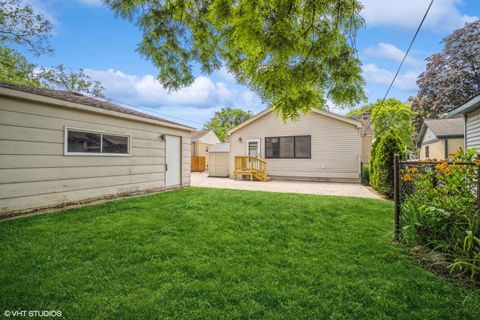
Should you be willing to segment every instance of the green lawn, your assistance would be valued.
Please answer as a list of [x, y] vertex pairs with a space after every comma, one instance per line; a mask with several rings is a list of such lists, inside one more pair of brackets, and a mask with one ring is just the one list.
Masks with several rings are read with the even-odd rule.
[[390, 202], [368, 199], [194, 188], [181, 190], [109, 203], [0, 223], [0, 315], [5, 310], [61, 310], [66, 319], [150, 319], [155, 318], [216, 319], [254, 318], [323, 319], [480, 319], [480, 294], [463, 290], [428, 272], [407, 258], [405, 249], [392, 242], [392, 206]]

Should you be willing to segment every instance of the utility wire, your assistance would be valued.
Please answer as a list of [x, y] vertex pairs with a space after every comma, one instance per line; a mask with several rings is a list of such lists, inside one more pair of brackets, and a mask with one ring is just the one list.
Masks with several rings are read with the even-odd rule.
[[134, 108], [147, 112], [152, 113], [159, 115], [163, 117], [167, 117], [183, 121], [185, 121], [202, 125], [203, 127], [204, 123], [198, 121], [190, 120], [174, 116], [166, 114], [160, 113], [151, 109], [152, 108], [144, 107], [140, 106], [131, 104], [124, 102], [111, 98], [110, 99], [110, 100], [115, 102], [118, 103]]
[[393, 79], [388, 88], [387, 92], [386, 92], [384, 97], [381, 102], [380, 106], [383, 105], [383, 104], [387, 97], [398, 75], [403, 64], [406, 59], [415, 40], [427, 16], [429, 12], [434, 0], [431, 0], [431, 1], [419, 25], [417, 29], [403, 58], [399, 66]]

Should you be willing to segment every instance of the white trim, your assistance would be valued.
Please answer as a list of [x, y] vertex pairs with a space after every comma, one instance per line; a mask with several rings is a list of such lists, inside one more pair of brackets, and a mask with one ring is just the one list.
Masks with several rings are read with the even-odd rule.
[[[64, 156], [89, 156], [112, 157], [131, 157], [131, 136], [128, 134], [112, 132], [95, 130], [64, 126]], [[87, 132], [99, 134], [101, 135], [100, 144], [100, 153], [74, 152], [68, 152], [68, 130], [72, 131]], [[102, 153], [103, 141], [102, 134], [108, 135], [124, 137], [128, 138], [127, 142], [128, 154]]]
[[[363, 125], [362, 122], [345, 117], [334, 113], [322, 110], [316, 109], [312, 109], [312, 111], [311, 112], [326, 116], [334, 119], [354, 125], [358, 127], [358, 128], [362, 128]], [[259, 113], [251, 118], [243, 122], [237, 126], [229, 130], [228, 133], [230, 135], [235, 132], [244, 127], [255, 121], [265, 115], [275, 110], [272, 109], [274, 108], [268, 108]]]
[[259, 138], [250, 138], [245, 140], [246, 142], [246, 150], [245, 155], [248, 156], [249, 156], [249, 142], [257, 142], [257, 157], [261, 158], [261, 139]]

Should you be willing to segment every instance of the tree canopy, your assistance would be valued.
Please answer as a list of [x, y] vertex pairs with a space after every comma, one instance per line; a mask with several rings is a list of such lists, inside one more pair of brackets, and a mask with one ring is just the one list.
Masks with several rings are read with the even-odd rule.
[[404, 145], [411, 147], [414, 130], [412, 119], [415, 114], [412, 110], [411, 106], [394, 98], [384, 100], [383, 104], [380, 100], [373, 104], [371, 110], [371, 121], [374, 133], [377, 139], [388, 132], [392, 132], [399, 137]]
[[456, 30], [450, 35], [443, 40], [444, 46], [441, 52], [434, 54], [427, 58], [427, 63], [426, 70], [418, 77], [417, 82], [419, 89], [417, 96], [413, 101], [413, 108], [421, 118], [435, 118], [457, 107], [470, 97], [480, 92], [480, 20], [472, 23], [467, 24], [462, 28]]
[[209, 129], [213, 130], [219, 139], [223, 142], [225, 142], [225, 140], [228, 135], [228, 131], [236, 126], [252, 117], [253, 115], [250, 111], [246, 111], [242, 109], [238, 108], [228, 108], [222, 108], [219, 112], [218, 110], [206, 125], [205, 123], [204, 129]]
[[361, 64], [354, 46], [356, 30], [364, 24], [359, 14], [362, 6], [358, 0], [335, 1], [299, 0], [286, 1], [270, 0], [259, 1], [253, 0], [174, 0], [166, 1], [144, 0], [105, 0], [116, 14], [135, 22], [143, 32], [143, 39], [138, 48], [139, 52], [154, 63], [159, 69], [158, 79], [165, 88], [175, 91], [194, 82], [194, 70], [197, 65], [203, 73], [209, 74], [225, 65], [239, 83], [250, 88], [260, 96], [262, 100], [281, 113], [284, 118], [296, 118], [300, 113], [325, 106], [327, 99], [340, 106], [353, 106], [364, 99], [363, 82], [361, 75]]

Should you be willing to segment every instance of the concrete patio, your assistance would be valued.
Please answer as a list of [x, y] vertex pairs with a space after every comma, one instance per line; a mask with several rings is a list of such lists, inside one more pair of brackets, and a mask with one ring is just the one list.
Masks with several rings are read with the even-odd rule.
[[197, 187], [202, 187], [247, 190], [258, 191], [294, 193], [324, 195], [347, 196], [367, 198], [377, 199], [381, 199], [379, 196], [372, 192], [366, 187], [360, 184], [342, 183], [294, 181], [287, 181], [273, 180], [268, 182], [237, 180], [237, 181], [227, 178], [220, 178], [208, 177], [208, 173], [192, 173], [191, 178], [191, 185]]

